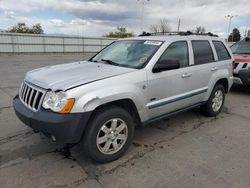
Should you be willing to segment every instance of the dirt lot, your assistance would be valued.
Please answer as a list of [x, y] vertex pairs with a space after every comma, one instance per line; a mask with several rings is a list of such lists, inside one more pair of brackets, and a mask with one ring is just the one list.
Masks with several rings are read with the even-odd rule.
[[50, 188], [87, 187], [161, 187], [186, 187], [190, 188], [203, 187], [211, 187], [215, 188], [230, 187], [250, 188], [250, 90], [235, 86], [227, 97], [223, 113], [216, 118], [203, 117], [197, 110], [187, 112], [144, 128], [138, 127], [133, 144], [125, 156], [114, 162], [106, 164], [98, 164], [85, 157], [79, 145], [72, 149], [70, 158], [64, 157], [61, 145], [40, 137], [40, 135], [34, 133], [17, 119], [12, 109], [12, 99], [17, 93], [26, 71], [42, 66], [89, 58], [89, 55], [22, 55], [16, 56], [0, 55], [0, 188], [21, 187], [30, 188]]

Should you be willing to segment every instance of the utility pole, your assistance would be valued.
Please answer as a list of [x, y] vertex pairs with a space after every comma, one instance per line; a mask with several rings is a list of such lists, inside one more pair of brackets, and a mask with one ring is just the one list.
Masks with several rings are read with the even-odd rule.
[[180, 19], [179, 17], [178, 24], [178, 28], [177, 30], [179, 33], [180, 29]]
[[148, 2], [151, 0], [138, 0], [136, 1], [141, 2], [141, 29], [143, 33], [144, 29], [144, 10], [145, 8], [144, 7], [147, 1]]
[[244, 37], [247, 37], [247, 27], [245, 27], [245, 30]]
[[228, 31], [228, 39], [230, 34], [231, 20], [235, 17], [237, 17], [237, 15], [228, 15], [224, 17], [229, 18]]

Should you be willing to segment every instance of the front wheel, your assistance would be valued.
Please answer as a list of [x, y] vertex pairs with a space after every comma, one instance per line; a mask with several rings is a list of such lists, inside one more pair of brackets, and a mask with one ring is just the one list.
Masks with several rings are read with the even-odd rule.
[[95, 160], [99, 162], [107, 162], [115, 160], [122, 156], [125, 153], [132, 141], [134, 133], [134, 122], [132, 117], [127, 111], [120, 107], [112, 106], [113, 107], [104, 108], [97, 111], [92, 117], [89, 124], [85, 134], [83, 142], [84, 142], [84, 147], [88, 155]]
[[205, 105], [201, 106], [201, 110], [204, 115], [211, 117], [217, 116], [221, 111], [222, 110], [225, 98], [225, 91], [224, 87], [220, 84], [216, 84], [210, 96], [208, 101], [207, 101]]

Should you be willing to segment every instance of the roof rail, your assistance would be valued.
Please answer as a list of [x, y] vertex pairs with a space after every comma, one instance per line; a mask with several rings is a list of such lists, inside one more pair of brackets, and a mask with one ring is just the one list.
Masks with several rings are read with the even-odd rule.
[[195, 35], [208, 36], [212, 36], [217, 37], [219, 36], [210, 32], [206, 33], [194, 33], [190, 31], [182, 31], [178, 32], [156, 32], [154, 33], [144, 32], [138, 36], [152, 36], [167, 35], [178, 35], [182, 36]]

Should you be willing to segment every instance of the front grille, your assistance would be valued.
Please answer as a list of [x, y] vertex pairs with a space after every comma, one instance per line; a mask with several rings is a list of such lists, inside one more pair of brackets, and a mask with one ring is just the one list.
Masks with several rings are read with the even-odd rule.
[[40, 108], [45, 92], [45, 90], [43, 90], [34, 86], [30, 86], [32, 85], [25, 83], [27, 82], [23, 82], [21, 87], [20, 90], [19, 95], [22, 102], [30, 109], [34, 111], [38, 111]]
[[249, 63], [244, 63], [244, 66], [243, 64], [242, 68], [246, 68], [248, 64]]
[[236, 69], [239, 64], [240, 63], [236, 63], [235, 61], [234, 65], [234, 69]]
[[235, 77], [239, 77], [239, 74], [238, 73], [234, 73], [233, 76]]

